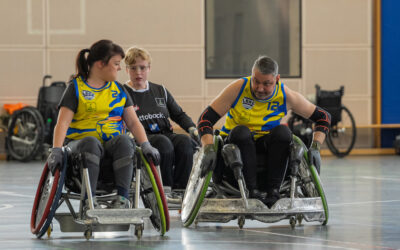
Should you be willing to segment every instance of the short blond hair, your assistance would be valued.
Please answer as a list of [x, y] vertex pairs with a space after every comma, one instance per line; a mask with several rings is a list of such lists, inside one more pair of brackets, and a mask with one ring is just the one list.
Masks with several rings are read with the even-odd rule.
[[126, 51], [125, 62], [125, 63], [127, 66], [132, 65], [136, 63], [137, 58], [141, 58], [143, 60], [148, 61], [149, 65], [151, 64], [151, 60], [152, 60], [149, 52], [145, 49], [134, 46], [132, 47], [131, 47]]

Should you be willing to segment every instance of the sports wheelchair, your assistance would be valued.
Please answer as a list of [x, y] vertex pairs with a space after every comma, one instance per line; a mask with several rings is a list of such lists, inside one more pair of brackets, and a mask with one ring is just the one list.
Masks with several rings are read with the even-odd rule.
[[[239, 228], [243, 228], [246, 219], [250, 219], [268, 223], [276, 222], [284, 219], [288, 219], [292, 228], [295, 228], [296, 223], [301, 224], [302, 220], [309, 221], [316, 221], [321, 222], [324, 226], [328, 223], [329, 212], [328, 205], [319, 175], [314, 165], [309, 165], [308, 160], [307, 149], [304, 144], [297, 136], [293, 135], [293, 142], [291, 145], [291, 151], [287, 163], [285, 178], [281, 185], [279, 192], [281, 197], [270, 209], [258, 199], [249, 199], [241, 169], [237, 168], [232, 169], [238, 182], [238, 189], [226, 182], [218, 183], [211, 182], [214, 166], [209, 166], [207, 173], [204, 177], [201, 177], [201, 163], [204, 153], [202, 149], [197, 155], [195, 163], [193, 167], [188, 185], [183, 199], [182, 208], [181, 219], [185, 227], [189, 227], [194, 222], [221, 222], [225, 223], [231, 220], [238, 219]], [[214, 148], [217, 153], [217, 158], [222, 157], [221, 153], [223, 146], [223, 140], [221, 136], [215, 134], [214, 139]]]
[[[134, 232], [139, 240], [142, 236], [144, 228], [143, 218], [149, 218], [155, 228], [163, 236], [169, 229], [169, 212], [161, 182], [155, 166], [151, 161], [147, 161], [140, 148], [136, 147], [134, 159], [136, 163], [136, 172], [131, 184], [130, 197], [131, 203], [135, 207], [128, 209], [115, 209], [111, 208], [113, 201], [117, 198], [116, 194], [112, 189], [113, 184], [106, 180], [99, 179], [96, 195], [98, 206], [95, 208], [89, 181], [88, 169], [83, 164], [82, 155], [71, 154], [70, 149], [64, 145], [63, 150], [63, 165], [61, 170], [57, 170], [53, 176], [46, 163], [41, 176], [32, 209], [30, 226], [33, 234], [40, 239], [46, 232], [49, 237], [53, 229], [52, 221], [53, 217], [58, 221], [62, 232], [84, 232], [85, 239], [90, 239], [93, 232], [128, 231], [131, 224], [135, 226]], [[56, 212], [64, 202], [69, 212]], [[145, 208], [139, 208], [139, 196], [141, 196]], [[77, 205], [72, 204], [72, 200], [79, 201], [79, 209], [75, 209]], [[103, 159], [102, 164], [107, 164], [107, 159]], [[84, 206], [87, 201], [88, 207]]]
[[46, 80], [52, 77], [48, 75], [44, 75], [42, 87], [40, 88], [37, 103], [37, 107], [28, 106], [14, 112], [10, 119], [6, 141], [7, 152], [11, 158], [21, 161], [28, 161], [34, 159], [37, 155], [41, 154], [42, 158], [46, 159], [47, 148], [51, 147], [54, 127], [56, 123], [58, 114], [58, 110], [57, 106], [66, 87], [66, 83], [58, 81], [50, 83], [50, 86], [46, 86]]

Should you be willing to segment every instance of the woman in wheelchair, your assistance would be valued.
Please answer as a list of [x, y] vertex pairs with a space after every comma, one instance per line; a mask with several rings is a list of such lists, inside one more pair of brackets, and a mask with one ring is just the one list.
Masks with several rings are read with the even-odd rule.
[[[319, 172], [321, 162], [319, 150], [329, 129], [330, 123], [330, 114], [321, 108], [311, 103], [299, 93], [290, 89], [281, 82], [278, 72], [278, 64], [272, 59], [266, 56], [260, 56], [254, 63], [251, 76], [241, 78], [229, 84], [203, 112], [198, 120], [198, 128], [204, 150], [204, 156], [202, 162], [202, 168], [208, 168], [217, 158], [213, 145], [213, 126], [221, 117], [227, 113], [226, 120], [220, 134], [225, 138], [225, 143], [237, 145], [237, 147], [223, 149], [222, 154], [226, 167], [222, 161], [217, 162], [214, 176], [220, 177], [224, 176], [231, 180], [235, 177], [231, 170], [235, 165], [242, 168], [245, 181], [250, 197], [260, 199], [270, 208], [280, 197], [280, 186], [285, 176], [286, 166], [292, 140], [292, 134], [288, 127], [280, 124], [281, 120], [290, 110], [317, 123], [313, 135], [313, 141], [308, 153], [308, 158], [311, 164], [314, 164]], [[263, 174], [259, 175], [256, 167], [260, 161]]]
[[[200, 142], [196, 126], [190, 117], [186, 114], [175, 100], [169, 91], [162, 85], [156, 84], [147, 80], [150, 72], [151, 57], [148, 51], [144, 49], [136, 47], [132, 47], [127, 50], [125, 60], [126, 70], [130, 78], [125, 85], [127, 91], [132, 99], [138, 117], [145, 129], [150, 142], [153, 146], [159, 150], [161, 157], [160, 166], [163, 183], [164, 186], [171, 187], [172, 191], [177, 191], [183, 195], [180, 191], [185, 189], [187, 184], [192, 167], [195, 144]], [[190, 137], [186, 135], [174, 133], [169, 118], [175, 122], [182, 128], [189, 133]]]
[[54, 132], [53, 147], [47, 161], [48, 165], [53, 175], [56, 169], [61, 167], [63, 157], [62, 146], [66, 145], [70, 148], [73, 155], [80, 154], [83, 164], [88, 168], [91, 191], [94, 197], [96, 191], [98, 178], [103, 172], [109, 172], [99, 162], [105, 157], [112, 158], [112, 168], [115, 186], [119, 198], [113, 204], [114, 208], [124, 208], [129, 207], [129, 189], [131, 184], [133, 172], [133, 158], [135, 147], [134, 143], [124, 132], [123, 121], [133, 134], [140, 145], [144, 154], [158, 164], [160, 156], [158, 151], [149, 144], [145, 131], [136, 114], [130, 97], [126, 94], [122, 85], [115, 81], [117, 77], [117, 72], [121, 69], [120, 64], [125, 55], [123, 49], [118, 45], [109, 40], [100, 40], [92, 45], [89, 49], [84, 49], [79, 52], [76, 61], [77, 73], [69, 84], [60, 102], [58, 119]]

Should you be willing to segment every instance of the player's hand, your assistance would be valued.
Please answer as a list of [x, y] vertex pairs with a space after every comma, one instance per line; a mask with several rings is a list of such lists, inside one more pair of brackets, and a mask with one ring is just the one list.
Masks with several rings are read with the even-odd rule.
[[320, 173], [321, 162], [320, 149], [320, 143], [316, 141], [313, 141], [309, 149], [308, 153], [309, 163], [314, 165], [316, 168], [318, 172], [319, 175]]
[[214, 149], [214, 145], [213, 144], [209, 144], [204, 146], [204, 153], [200, 167], [201, 169], [200, 177], [203, 177], [215, 168], [216, 160], [216, 153]]

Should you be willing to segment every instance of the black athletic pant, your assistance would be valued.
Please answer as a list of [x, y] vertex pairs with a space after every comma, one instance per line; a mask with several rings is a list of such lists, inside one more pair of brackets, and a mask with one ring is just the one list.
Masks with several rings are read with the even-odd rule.
[[168, 133], [166, 134], [152, 134], [148, 135], [148, 139], [152, 146], [158, 149], [161, 157], [160, 166], [163, 183], [164, 186], [169, 186], [173, 189], [185, 189], [189, 178], [192, 167], [193, 161], [193, 157], [194, 151], [191, 140], [189, 136], [182, 134]]
[[[118, 135], [103, 144], [96, 138], [91, 136], [78, 140], [73, 140], [66, 143], [71, 149], [72, 154], [82, 154], [85, 160], [84, 164], [88, 167], [89, 176], [92, 192], [95, 193], [99, 176], [106, 178], [113, 174], [116, 189], [117, 187], [118, 194], [127, 197], [127, 191], [129, 190], [133, 174], [133, 157], [135, 150], [133, 139], [126, 135]], [[101, 164], [99, 162], [105, 160], [111, 164]]]
[[[286, 162], [289, 155], [290, 145], [292, 139], [292, 135], [290, 130], [287, 126], [281, 125], [274, 127], [269, 134], [261, 137], [254, 141], [250, 131], [246, 126], [240, 125], [232, 130], [226, 139], [226, 143], [232, 143], [237, 145], [240, 150], [243, 163], [243, 173], [248, 189], [252, 190], [257, 188], [266, 191], [276, 188], [279, 188], [285, 174], [286, 166]], [[234, 179], [232, 171], [225, 167], [224, 173], [231, 183]], [[262, 169], [257, 170], [257, 166]]]

